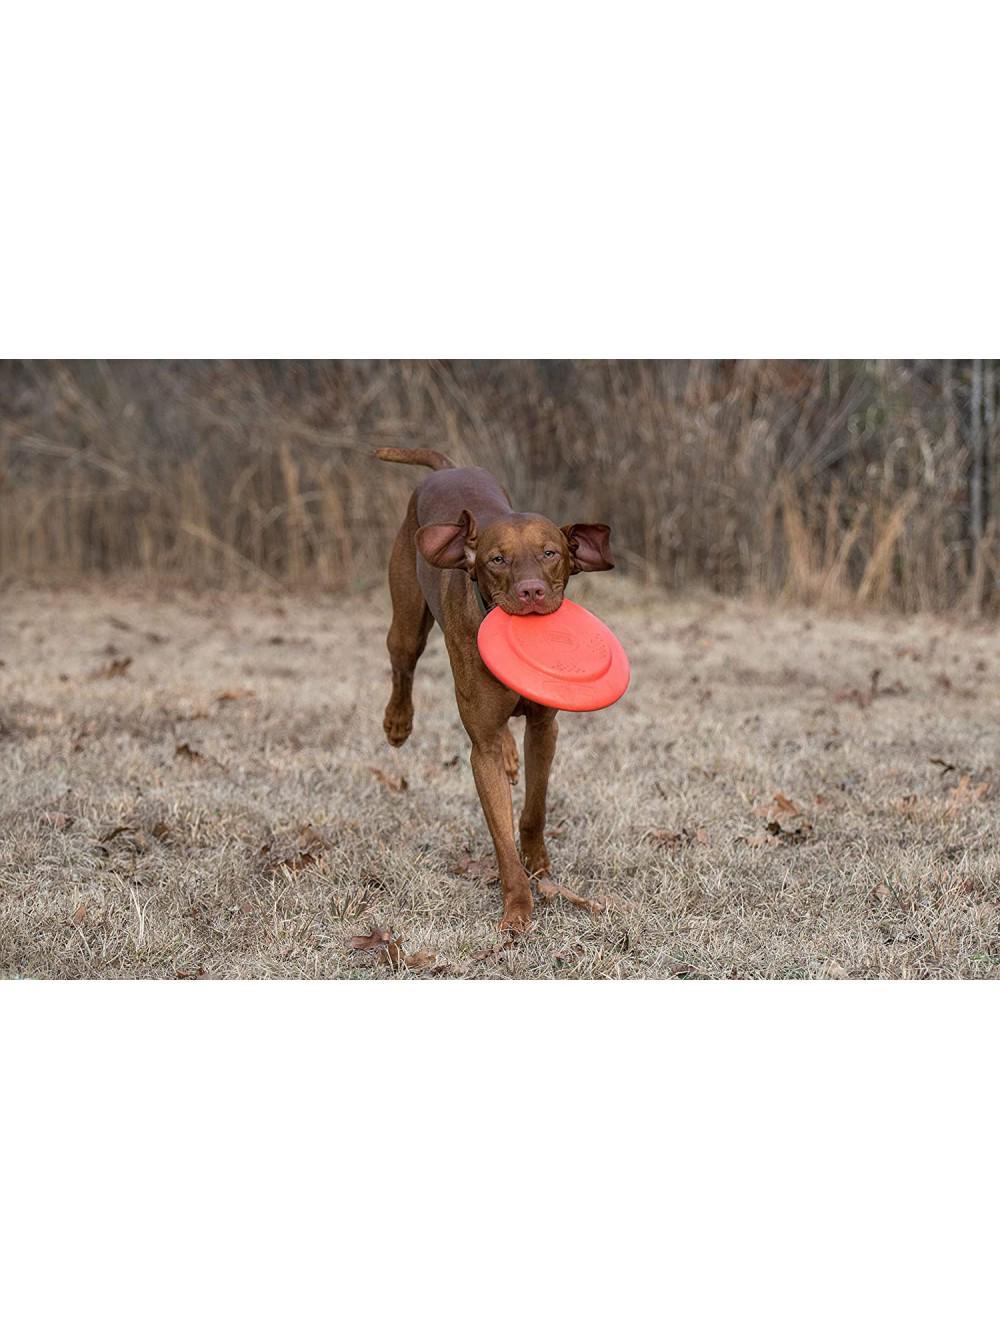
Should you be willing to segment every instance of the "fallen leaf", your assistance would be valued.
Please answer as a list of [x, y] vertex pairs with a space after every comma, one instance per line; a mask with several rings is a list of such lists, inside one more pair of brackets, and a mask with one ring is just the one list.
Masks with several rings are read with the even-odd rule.
[[102, 834], [97, 840], [102, 844], [110, 842], [122, 834], [129, 833], [134, 831], [131, 825], [119, 825]]
[[583, 946], [578, 942], [573, 942], [566, 945], [561, 949], [554, 952], [553, 957], [556, 962], [565, 963], [571, 963], [580, 958], [584, 951]]
[[778, 792], [773, 796], [772, 805], [777, 812], [795, 816], [800, 813], [798, 805], [782, 793]]
[[352, 951], [373, 952], [378, 960], [396, 970], [403, 960], [401, 941], [397, 940], [391, 931], [373, 926], [368, 936], [357, 935], [350, 938], [349, 947]]
[[238, 688], [224, 691], [218, 695], [215, 700], [218, 704], [256, 697], [255, 691], [247, 688]]
[[647, 831], [644, 836], [649, 841], [660, 847], [671, 849], [676, 849], [684, 846], [697, 845], [708, 846], [710, 841], [708, 831], [703, 828], [692, 830], [684, 828], [678, 831], [656, 828]]
[[91, 679], [124, 677], [133, 662], [133, 658], [129, 656], [113, 658], [101, 668], [93, 672]]
[[395, 777], [388, 774], [378, 767], [370, 766], [369, 770], [387, 789], [398, 793], [405, 792], [408, 788], [408, 782], [405, 776], [400, 775]]
[[349, 949], [359, 951], [376, 949], [380, 944], [388, 942], [391, 938], [391, 932], [387, 930], [381, 930], [373, 926], [372, 931], [367, 935], [355, 935], [349, 938]]
[[175, 757], [182, 757], [190, 761], [203, 761], [205, 756], [199, 751], [193, 748], [186, 742], [182, 742], [175, 747]]
[[457, 975], [461, 975], [460, 970], [455, 964], [449, 963], [437, 964], [431, 969], [431, 977], [439, 977]]
[[878, 906], [891, 900], [904, 912], [911, 911], [916, 907], [917, 897], [911, 893], [901, 892], [884, 882], [878, 882], [870, 891], [868, 895], [868, 901]]
[[770, 847], [774, 847], [782, 845], [782, 840], [780, 836], [770, 832], [766, 832], [752, 835], [741, 839], [747, 847], [753, 848]]
[[753, 812], [757, 815], [772, 820], [779, 815], [785, 815], [791, 817], [799, 816], [802, 812], [798, 805], [781, 792], [776, 792], [770, 802], [756, 806]]
[[294, 836], [271, 835], [261, 847], [259, 853], [266, 869], [291, 871], [298, 870], [320, 861], [333, 846], [333, 841], [326, 831], [309, 822], [300, 827]]
[[509, 943], [494, 944], [482, 950], [476, 952], [472, 957], [471, 961], [475, 963], [484, 962], [501, 957], [510, 946]]
[[682, 961], [669, 964], [670, 975], [675, 978], [682, 979], [697, 979], [703, 976], [701, 972], [695, 965]]
[[87, 917], [88, 905], [85, 900], [76, 906], [73, 912], [71, 920], [75, 926], [79, 926], [83, 924]]
[[405, 956], [403, 962], [407, 969], [414, 971], [420, 971], [432, 967], [436, 961], [436, 954], [428, 950], [424, 949]]
[[450, 874], [481, 878], [490, 883], [499, 880], [499, 873], [495, 858], [490, 856], [479, 858], [474, 858], [466, 854], [450, 867]]
[[47, 811], [42, 813], [40, 817], [42, 821], [58, 831], [63, 831], [72, 826], [75, 821], [74, 817], [62, 812]]
[[955, 787], [951, 789], [947, 812], [950, 814], [963, 807], [984, 800], [990, 792], [990, 781], [984, 781], [973, 785], [972, 774], [964, 773]]

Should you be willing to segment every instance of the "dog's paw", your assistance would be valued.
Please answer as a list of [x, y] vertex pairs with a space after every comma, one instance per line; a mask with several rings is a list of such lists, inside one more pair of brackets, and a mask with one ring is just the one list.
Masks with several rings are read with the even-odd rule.
[[521, 850], [522, 864], [530, 876], [536, 876], [550, 872], [550, 859], [543, 839], [527, 839], [522, 836], [521, 843]]
[[408, 738], [412, 732], [413, 718], [413, 712], [412, 708], [407, 709], [390, 706], [386, 710], [383, 722], [384, 731], [389, 743], [396, 748], [400, 747]]
[[520, 902], [507, 904], [504, 909], [503, 917], [499, 924], [499, 929], [515, 935], [526, 934], [530, 928], [532, 919], [532, 906], [530, 901], [526, 903]]

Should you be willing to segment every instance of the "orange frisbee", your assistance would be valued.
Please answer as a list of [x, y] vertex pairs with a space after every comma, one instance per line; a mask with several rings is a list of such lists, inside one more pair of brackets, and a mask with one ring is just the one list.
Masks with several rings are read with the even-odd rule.
[[629, 685], [630, 669], [624, 649], [609, 628], [584, 608], [565, 598], [553, 614], [512, 616], [497, 607], [490, 611], [479, 626], [478, 647], [483, 661], [494, 676], [522, 696], [543, 705], [567, 711], [591, 711], [610, 706], [622, 696]]

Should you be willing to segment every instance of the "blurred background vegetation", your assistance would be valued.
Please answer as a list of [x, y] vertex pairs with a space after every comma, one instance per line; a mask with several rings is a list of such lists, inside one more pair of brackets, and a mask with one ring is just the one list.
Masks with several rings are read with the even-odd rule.
[[564, 521], [607, 520], [621, 569], [669, 589], [758, 594], [826, 604], [983, 613], [1000, 605], [1000, 446], [997, 423], [997, 360], [658, 361], [314, 361], [1, 362], [0, 367], [0, 582], [66, 583], [102, 575], [202, 587], [227, 585], [356, 590], [384, 581], [384, 562], [418, 472], [370, 459], [379, 445], [429, 445], [493, 471], [507, 484], [516, 505]]

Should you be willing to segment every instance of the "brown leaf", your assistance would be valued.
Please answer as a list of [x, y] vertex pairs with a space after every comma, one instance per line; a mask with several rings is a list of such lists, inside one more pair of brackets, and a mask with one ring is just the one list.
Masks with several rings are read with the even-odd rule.
[[267, 870], [300, 870], [306, 866], [319, 862], [333, 846], [333, 840], [324, 830], [306, 822], [293, 837], [280, 837], [273, 835], [261, 846], [259, 853]]
[[387, 942], [391, 939], [391, 932], [386, 929], [380, 929], [374, 926], [368, 935], [353, 935], [349, 941], [349, 949], [358, 951], [375, 949], [381, 944]]
[[88, 906], [88, 902], [84, 901], [76, 905], [71, 918], [72, 922], [75, 926], [79, 926], [83, 924], [87, 918]]
[[965, 806], [976, 803], [985, 799], [990, 792], [990, 781], [985, 781], [973, 785], [972, 774], [964, 773], [961, 777], [956, 787], [951, 789], [947, 812], [952, 813]]
[[782, 845], [782, 838], [774, 833], [768, 832], [763, 832], [749, 836], [742, 839], [746, 846], [751, 848], [774, 847]]
[[378, 767], [370, 766], [369, 770], [387, 789], [398, 793], [405, 792], [408, 788], [408, 782], [405, 776], [394, 777], [388, 774]]
[[175, 747], [175, 757], [181, 757], [191, 761], [203, 761], [205, 756], [186, 742], [182, 742]]
[[420, 971], [432, 967], [436, 961], [436, 954], [431, 951], [424, 949], [405, 956], [403, 962], [407, 969], [414, 971]]
[[114, 658], [92, 674], [91, 679], [124, 677], [133, 662], [133, 658], [128, 656]]
[[800, 811], [796, 803], [780, 792], [774, 794], [772, 805], [776, 812], [786, 814], [793, 816], [798, 815]]
[[403, 960], [401, 942], [395, 938], [391, 930], [383, 929], [373, 926], [368, 936], [357, 935], [350, 938], [349, 947], [352, 951], [369, 951], [374, 953], [379, 961], [387, 964], [395, 971]]
[[789, 817], [796, 817], [802, 812], [796, 803], [780, 792], [776, 792], [770, 802], [756, 806], [753, 813], [772, 821], [779, 815], [785, 815]]
[[152, 836], [159, 841], [166, 841], [171, 834], [171, 829], [164, 821], [158, 821], [153, 827], [151, 831]]
[[64, 831], [73, 825], [75, 821], [74, 817], [63, 812], [47, 811], [41, 814], [41, 820], [53, 828], [58, 831]]
[[473, 878], [481, 878], [488, 882], [493, 882], [499, 880], [499, 873], [495, 858], [490, 856], [479, 858], [474, 858], [466, 854], [453, 864], [450, 868], [450, 873], [457, 875], [464, 875]]
[[553, 957], [556, 962], [565, 963], [571, 963], [580, 958], [584, 951], [583, 945], [578, 941], [567, 944], [561, 949], [554, 952]]
[[911, 893], [901, 893], [896, 889], [884, 882], [878, 882], [870, 891], [868, 895], [868, 901], [878, 906], [891, 900], [896, 903], [901, 910], [905, 912], [913, 910], [918, 899]]
[[431, 970], [431, 977], [457, 976], [461, 975], [460, 970], [457, 965], [450, 963], [436, 964]]
[[256, 697], [255, 691], [247, 688], [237, 688], [224, 691], [218, 695], [215, 700], [218, 704]]
[[107, 831], [100, 836], [97, 841], [102, 844], [110, 842], [120, 835], [134, 832], [132, 825], [119, 825]]
[[471, 961], [475, 963], [484, 962], [501, 957], [510, 946], [510, 942], [504, 943], [494, 944], [476, 952], [472, 957]]
[[669, 964], [669, 969], [671, 977], [681, 979], [695, 979], [702, 978], [703, 974], [696, 966], [684, 961], [677, 961]]
[[701, 828], [690, 830], [686, 828], [676, 831], [658, 828], [648, 830], [644, 836], [649, 841], [660, 847], [670, 849], [677, 849], [684, 846], [697, 845], [708, 846], [710, 841], [708, 830]]

